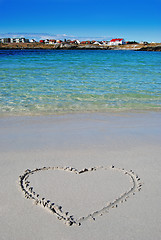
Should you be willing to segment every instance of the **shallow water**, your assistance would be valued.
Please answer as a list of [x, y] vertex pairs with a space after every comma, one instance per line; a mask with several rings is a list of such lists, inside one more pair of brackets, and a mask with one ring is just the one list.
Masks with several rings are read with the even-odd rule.
[[130, 110], [152, 110], [161, 109], [161, 52], [145, 52], [123, 51], [89, 50], [0, 50], [0, 115], [35, 115], [83, 112], [100, 112]]

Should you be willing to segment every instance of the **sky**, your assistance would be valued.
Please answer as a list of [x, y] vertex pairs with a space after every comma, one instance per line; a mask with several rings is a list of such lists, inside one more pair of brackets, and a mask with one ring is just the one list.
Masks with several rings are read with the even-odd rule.
[[121, 0], [123, 1], [115, 0], [111, 1], [107, 0], [20, 0], [0, 0], [0, 38], [5, 37], [22, 37], [39, 39], [43, 39], [47, 38], [52, 39], [62, 39], [99, 40], [110, 40], [113, 38], [123, 38], [127, 41], [138, 41], [161, 42], [161, 0], [146, 1], [144, 0]]

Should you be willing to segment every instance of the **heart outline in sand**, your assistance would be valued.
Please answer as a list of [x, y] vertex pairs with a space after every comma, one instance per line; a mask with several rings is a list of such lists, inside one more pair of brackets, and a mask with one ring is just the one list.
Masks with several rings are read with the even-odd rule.
[[[85, 168], [79, 171], [77, 169], [70, 167], [49, 167], [37, 168], [33, 170], [28, 170], [30, 169], [25, 170], [24, 174], [20, 176], [19, 177], [19, 182], [21, 189], [24, 193], [26, 198], [34, 201], [36, 205], [40, 205], [49, 210], [58, 217], [59, 220], [63, 220], [68, 226], [76, 225], [80, 226], [83, 222], [89, 219], [93, 219], [94, 221], [97, 216], [102, 215], [110, 209], [119, 206], [117, 205], [121, 202], [127, 201], [127, 198], [131, 195], [135, 195], [135, 192], [141, 190], [142, 184], [138, 175], [133, 172], [132, 170], [128, 171], [124, 169], [113, 167], [115, 166], [111, 166], [109, 167], [99, 167]], [[90, 214], [88, 216], [77, 219], [74, 218], [73, 215], [69, 215], [69, 213], [62, 210], [62, 206], [60, 206], [44, 198], [40, 198], [39, 194], [35, 192], [33, 187], [30, 186], [30, 182], [29, 179], [30, 175], [40, 171], [54, 170], [58, 170], [69, 171], [76, 174], [82, 174], [91, 171], [97, 171], [98, 169], [107, 170], [111, 169], [117, 171], [121, 172], [124, 174], [129, 176], [132, 181], [132, 185], [130, 189], [122, 194], [112, 202], [109, 203], [101, 209]]]

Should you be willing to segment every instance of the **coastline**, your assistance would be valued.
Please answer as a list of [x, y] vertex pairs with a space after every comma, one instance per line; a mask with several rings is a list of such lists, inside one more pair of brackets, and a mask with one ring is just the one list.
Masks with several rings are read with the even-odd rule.
[[105, 111], [94, 111], [96, 110], [90, 111], [72, 111], [48, 112], [14, 112], [1, 112], [0, 115], [0, 119], [15, 118], [25, 118], [23, 119], [30, 117], [32, 118], [37, 117], [41, 118], [46, 117], [58, 117], [67, 116], [88, 115], [103, 114], [107, 115], [114, 114], [125, 114], [127, 113], [132, 114], [146, 113], [150, 112], [159, 113], [161, 112], [161, 107], [152, 107], [154, 108], [136, 109], [123, 108], [117, 109], [118, 108], [109, 109]]
[[46, 50], [88, 50], [124, 50], [143, 51], [156, 51], [160, 52], [161, 50], [161, 43], [140, 44], [130, 44], [115, 46], [102, 45], [84, 44], [58, 44], [53, 44], [33, 43], [4, 43], [6, 44], [0, 43], [0, 50], [9, 50], [26, 49], [26, 50], [30, 49], [41, 50], [41, 49]]
[[[160, 172], [161, 168], [161, 164], [160, 160], [161, 150], [160, 146], [161, 140], [161, 112], [151, 111], [137, 112], [98, 113], [82, 114], [73, 114], [49, 116], [38, 116], [4, 117], [0, 118], [0, 149], [1, 153], [0, 157], [1, 173], [0, 178], [2, 186], [1, 191], [1, 205], [0, 209], [2, 230], [1, 235], [1, 239], [22, 239], [26, 240], [29, 238], [52, 239], [75, 239], [105, 239], [109, 238], [118, 240], [123, 239], [128, 235], [129, 239], [146, 239], [159, 238], [160, 234], [160, 199], [161, 195], [159, 189], [161, 182]], [[80, 170], [86, 168], [101, 166], [107, 167], [113, 165], [128, 170], [132, 169], [140, 177], [142, 185], [141, 191], [128, 198], [127, 202], [119, 203], [117, 207], [111, 208], [108, 213], [96, 217], [95, 222], [92, 218], [82, 223], [80, 227], [76, 226], [68, 227], [63, 222], [58, 220], [55, 215], [26, 199], [23, 195], [19, 185], [19, 176], [27, 169], [32, 169], [44, 167], [72, 167]], [[95, 207], [97, 211], [97, 201], [105, 201], [110, 201], [125, 190], [130, 183], [128, 179], [126, 180], [123, 175], [114, 175], [111, 171], [106, 175], [102, 174], [92, 178], [92, 181], [97, 181], [99, 176], [101, 180], [99, 194], [90, 195], [90, 176], [82, 174], [82, 178], [86, 183], [86, 188], [81, 187], [82, 182], [75, 177], [75, 184], [72, 184], [73, 178], [69, 175], [72, 178], [70, 184], [72, 195], [68, 194], [64, 182], [66, 175], [57, 174], [59, 182], [56, 183], [53, 173], [39, 176], [33, 175], [31, 181], [37, 191], [47, 194], [51, 194], [49, 199], [62, 201], [63, 208], [70, 205], [74, 213], [79, 213], [79, 208], [87, 212], [88, 208]], [[118, 181], [120, 186], [118, 192], [117, 185]], [[103, 197], [109, 197], [109, 199], [103, 199]], [[78, 187], [80, 192], [76, 192]], [[50, 193], [47, 190], [51, 189]]]

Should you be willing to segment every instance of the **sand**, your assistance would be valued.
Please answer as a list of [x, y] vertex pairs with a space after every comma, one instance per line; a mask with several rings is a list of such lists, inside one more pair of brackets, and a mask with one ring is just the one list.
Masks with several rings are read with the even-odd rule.
[[161, 232], [160, 202], [161, 196], [160, 186], [161, 182], [161, 112], [136, 112], [60, 115], [62, 116], [8, 117], [0, 118], [0, 180], [1, 184], [0, 191], [0, 232], [2, 240], [37, 239], [116, 239], [147, 239], [159, 239]]

